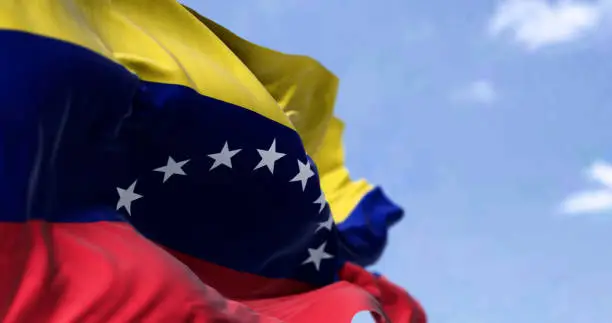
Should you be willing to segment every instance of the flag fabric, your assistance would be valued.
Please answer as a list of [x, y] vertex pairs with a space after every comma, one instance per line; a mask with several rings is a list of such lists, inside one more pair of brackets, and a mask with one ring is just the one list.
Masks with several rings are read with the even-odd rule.
[[[338, 121], [332, 117], [337, 79], [315, 61], [300, 57], [313, 68], [311, 74], [266, 60], [274, 57], [257, 51], [275, 52], [234, 40], [213, 23], [172, 1], [117, 0], [113, 1], [41, 0], [34, 3], [13, 0], [0, 3], [0, 210], [0, 300], [1, 322], [347, 322], [357, 311], [370, 310], [380, 320], [425, 322], [423, 311], [406, 292], [350, 262], [366, 265], [376, 260], [385, 244], [387, 226], [401, 218], [401, 210], [368, 183], [349, 181], [339, 148]], [[289, 64], [296, 57], [281, 53]]]

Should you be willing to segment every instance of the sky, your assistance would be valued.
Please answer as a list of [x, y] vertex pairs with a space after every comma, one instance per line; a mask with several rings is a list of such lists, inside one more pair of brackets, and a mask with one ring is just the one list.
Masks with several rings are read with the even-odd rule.
[[251, 41], [284, 52], [308, 55], [320, 61], [340, 78], [341, 85], [335, 113], [346, 122], [345, 144], [349, 168], [355, 178], [363, 177], [380, 186], [405, 209], [405, 219], [392, 230], [388, 247], [383, 258], [373, 268], [407, 289], [423, 303], [431, 323], [612, 323], [612, 130], [609, 126], [612, 119], [612, 0], [579, 1], [515, 0], [383, 0], [375, 1], [293, 0], [257, 0], [207, 1], [187, 0], [182, 2]]

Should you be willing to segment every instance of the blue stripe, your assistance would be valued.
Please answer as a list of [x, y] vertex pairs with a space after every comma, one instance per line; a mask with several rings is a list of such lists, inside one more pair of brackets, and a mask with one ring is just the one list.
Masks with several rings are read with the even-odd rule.
[[380, 257], [386, 246], [389, 228], [403, 218], [403, 210], [389, 199], [385, 194], [381, 188], [377, 187], [365, 195], [346, 220], [338, 225], [338, 228], [344, 241], [343, 246], [343, 253], [347, 260], [358, 264], [365, 267], [374, 264]]
[[[299, 182], [289, 182], [298, 172], [298, 159], [306, 163], [307, 157], [299, 137], [294, 131], [249, 110], [201, 95], [189, 88], [176, 85], [143, 82], [123, 67], [84, 48], [57, 40], [14, 31], [0, 31], [0, 210], [0, 221], [18, 222], [33, 219], [61, 222], [129, 221], [148, 238], [169, 248], [230, 268], [274, 278], [292, 278], [322, 286], [334, 280], [341, 261], [323, 260], [320, 272], [311, 264], [301, 265], [308, 256], [307, 248], [315, 248], [327, 241], [326, 252], [337, 256], [337, 231], [314, 230], [329, 214], [328, 206], [320, 215], [318, 205], [313, 203], [321, 193], [318, 175], [310, 178], [304, 192]], [[272, 175], [265, 167], [254, 170], [261, 158], [256, 149], [268, 149], [275, 138], [277, 151], [287, 155], [277, 161]], [[131, 203], [131, 217], [123, 209], [115, 211], [118, 198], [117, 187], [126, 189], [136, 180], [135, 192], [143, 197]], [[226, 141], [231, 149], [243, 149], [231, 159], [233, 168], [221, 166], [209, 171], [214, 160], [207, 155], [220, 151]], [[169, 156], [177, 161], [190, 160], [183, 168], [186, 175], [174, 175], [163, 183], [163, 173], [152, 171], [166, 164]]]

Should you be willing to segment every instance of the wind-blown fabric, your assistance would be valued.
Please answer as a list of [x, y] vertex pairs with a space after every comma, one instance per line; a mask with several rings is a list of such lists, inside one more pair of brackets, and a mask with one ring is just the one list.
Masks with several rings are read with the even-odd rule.
[[[347, 219], [336, 227], [332, 215], [326, 195], [334, 195], [335, 187], [326, 184], [325, 148], [337, 80], [308, 74], [294, 89], [310, 89], [310, 100], [325, 100], [330, 104], [326, 113], [290, 104], [292, 96], [278, 97], [284, 78], [292, 72], [276, 65], [246, 61], [259, 55], [242, 55], [212, 24], [174, 1], [117, 0], [113, 1], [60, 0], [16, 1], [0, 2], [0, 283], [0, 317], [3, 322], [346, 322], [358, 311], [371, 310], [382, 321], [388, 313], [400, 313], [388, 318], [398, 323], [423, 316], [419, 306], [398, 296], [385, 300], [384, 294], [392, 291], [410, 298], [406, 293], [349, 262], [366, 263], [377, 257], [367, 252], [373, 244], [341, 226], [379, 206], [348, 209]], [[399, 209], [389, 202], [386, 208], [398, 219]], [[366, 194], [380, 194], [370, 188], [355, 200], [365, 200]], [[351, 194], [338, 192], [341, 201]]]

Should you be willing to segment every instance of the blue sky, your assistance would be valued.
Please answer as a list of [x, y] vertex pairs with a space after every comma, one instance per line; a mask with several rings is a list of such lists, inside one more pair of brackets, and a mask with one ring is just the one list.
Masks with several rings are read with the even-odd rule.
[[432, 323], [612, 323], [612, 167], [607, 162], [612, 161], [612, 87], [610, 80], [612, 73], [612, 1], [478, 0], [449, 1], [435, 0], [326, 1], [320, 0], [190, 1], [183, 2], [251, 41], [282, 51], [313, 56], [338, 75], [341, 81], [336, 113], [347, 122], [345, 141], [348, 163], [355, 177], [364, 177], [380, 185], [407, 211], [404, 221], [393, 229], [386, 256], [374, 267], [402, 285], [423, 302]]

